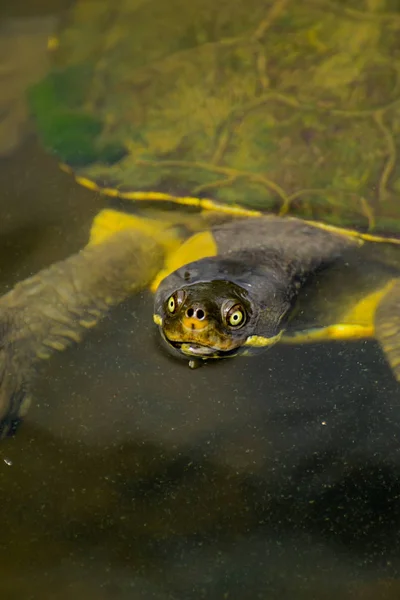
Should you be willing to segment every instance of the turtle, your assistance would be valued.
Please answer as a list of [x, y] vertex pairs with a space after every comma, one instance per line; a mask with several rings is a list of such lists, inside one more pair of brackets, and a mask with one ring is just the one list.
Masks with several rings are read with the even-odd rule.
[[397, 378], [400, 382], [400, 239], [377, 236], [295, 217], [266, 214], [244, 216], [207, 210], [191, 213], [151, 209], [134, 212], [111, 208], [102, 210], [94, 219], [88, 243], [79, 253], [49, 267], [17, 285], [0, 299], [0, 328], [2, 335], [0, 351], [0, 403], [3, 435], [12, 430], [25, 414], [30, 402], [29, 388], [39, 362], [81, 340], [85, 330], [92, 328], [113, 307], [131, 295], [148, 287], [154, 294], [154, 321], [164, 345], [172, 355], [194, 367], [215, 360], [259, 353], [279, 342], [296, 343], [377, 338]]
[[0, 416], [5, 434], [28, 408], [30, 382], [40, 360], [81, 340], [83, 333], [126, 297], [148, 287], [154, 294], [154, 321], [166, 350], [192, 367], [242, 355], [256, 354], [276, 344], [377, 338], [396, 377], [400, 381], [400, 262], [398, 165], [396, 159], [396, 137], [400, 128], [400, 101], [394, 50], [400, 24], [400, 13], [373, 6], [368, 9], [354, 1], [351, 6], [324, 0], [308, 0], [302, 4], [281, 0], [261, 3], [257, 0], [224, 0], [217, 5], [209, 0], [173, 0], [167, 5], [161, 0], [126, 0], [116, 5], [108, 0], [77, 2], [57, 37], [48, 43], [55, 59], [52, 71], [29, 91], [29, 102], [40, 140], [79, 184], [110, 198], [110, 206], [100, 211], [93, 221], [87, 245], [80, 253], [50, 267], [18, 285], [0, 300], [1, 354]]

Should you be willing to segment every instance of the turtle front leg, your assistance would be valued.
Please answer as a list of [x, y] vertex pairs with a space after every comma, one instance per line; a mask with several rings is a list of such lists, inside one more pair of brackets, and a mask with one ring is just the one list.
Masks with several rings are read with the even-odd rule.
[[56, 351], [62, 351], [73, 343], [79, 342], [87, 329], [95, 326], [111, 307], [121, 302], [129, 295], [148, 287], [162, 266], [166, 249], [162, 242], [141, 231], [127, 229], [113, 234], [99, 244], [88, 246], [79, 253], [40, 272], [34, 276], [16, 285], [14, 289], [0, 299], [0, 437], [4, 437], [13, 425], [26, 411], [29, 401], [29, 388], [38, 362], [49, 357]]

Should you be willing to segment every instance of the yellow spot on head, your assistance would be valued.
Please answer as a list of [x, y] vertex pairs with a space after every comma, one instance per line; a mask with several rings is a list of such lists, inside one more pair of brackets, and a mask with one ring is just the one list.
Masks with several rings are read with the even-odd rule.
[[246, 340], [244, 344], [245, 346], [258, 347], [262, 348], [263, 347], [268, 347], [273, 345], [277, 343], [280, 339], [284, 331], [280, 331], [276, 336], [268, 337], [253, 335], [255, 336], [249, 336]]
[[200, 321], [196, 318], [190, 317], [183, 317], [182, 322], [184, 328], [191, 331], [201, 331], [209, 327], [209, 322], [205, 319]]
[[156, 314], [153, 315], [153, 320], [156, 325], [161, 327], [163, 323], [162, 317], [160, 315]]

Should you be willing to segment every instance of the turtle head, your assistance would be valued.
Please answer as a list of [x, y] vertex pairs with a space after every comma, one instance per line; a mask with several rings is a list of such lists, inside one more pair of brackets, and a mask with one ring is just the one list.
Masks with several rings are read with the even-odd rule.
[[273, 272], [269, 278], [266, 272], [261, 269], [246, 270], [243, 264], [229, 259], [225, 260], [216, 257], [203, 259], [186, 265], [166, 277], [161, 283], [156, 293], [155, 300], [154, 321], [159, 327], [162, 338], [171, 352], [188, 360], [221, 358], [241, 354], [251, 354], [275, 344], [279, 339], [283, 331], [283, 325], [291, 305], [288, 299], [287, 287]]

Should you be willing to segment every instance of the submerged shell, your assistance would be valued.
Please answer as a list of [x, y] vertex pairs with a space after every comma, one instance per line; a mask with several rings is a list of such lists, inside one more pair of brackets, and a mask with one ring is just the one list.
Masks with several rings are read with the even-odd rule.
[[233, 203], [264, 210], [286, 212], [333, 223], [394, 232], [400, 230], [400, 170], [398, 156], [400, 141], [400, 10], [397, 0], [218, 0], [82, 0], [77, 2], [66, 20], [54, 50], [54, 71], [30, 92], [31, 109], [44, 144], [79, 175], [120, 190], [150, 190], [212, 198], [223, 203]]

